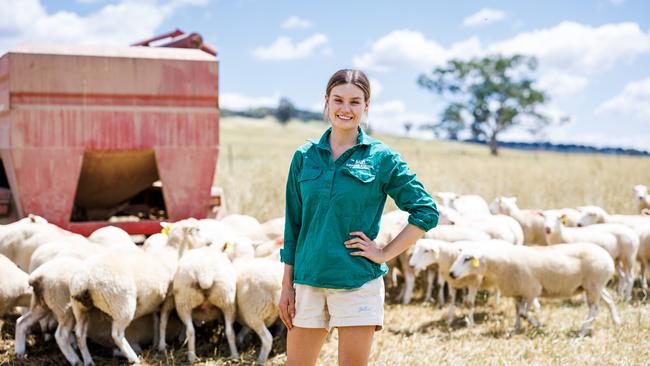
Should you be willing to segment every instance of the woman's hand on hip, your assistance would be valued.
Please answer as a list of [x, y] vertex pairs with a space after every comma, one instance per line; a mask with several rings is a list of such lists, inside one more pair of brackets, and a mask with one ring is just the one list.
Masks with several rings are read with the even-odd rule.
[[283, 285], [279, 302], [279, 314], [280, 318], [287, 328], [290, 330], [293, 328], [292, 320], [295, 315], [295, 292], [294, 288], [290, 285]]
[[376, 242], [368, 238], [366, 234], [362, 232], [351, 232], [350, 235], [358, 237], [351, 239], [344, 242], [346, 248], [351, 249], [359, 249], [359, 251], [349, 253], [350, 255], [357, 256], [361, 256], [366, 258], [374, 262], [379, 264], [385, 262], [382, 248], [379, 248]]

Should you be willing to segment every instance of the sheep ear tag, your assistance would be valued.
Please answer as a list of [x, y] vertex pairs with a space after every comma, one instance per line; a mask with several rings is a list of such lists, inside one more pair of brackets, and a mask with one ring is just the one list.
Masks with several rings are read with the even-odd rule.
[[566, 217], [562, 217], [562, 224], [566, 226], [567, 224], [567, 219]]
[[161, 233], [166, 236], [169, 236], [169, 233], [172, 227], [172, 225], [170, 224], [162, 228]]
[[234, 250], [234, 245], [231, 243], [230, 242], [226, 242], [224, 245], [224, 251], [228, 253], [232, 253]]
[[480, 266], [480, 262], [478, 258], [474, 257], [471, 260], [470, 265], [474, 268], [478, 268]]

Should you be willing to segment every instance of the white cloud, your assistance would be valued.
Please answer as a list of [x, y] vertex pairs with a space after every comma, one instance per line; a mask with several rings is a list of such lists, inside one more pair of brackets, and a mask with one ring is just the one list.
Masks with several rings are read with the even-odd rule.
[[472, 27], [490, 24], [500, 21], [506, 18], [506, 13], [502, 11], [488, 8], [484, 8], [468, 17], [463, 20], [463, 26], [468, 27]]
[[372, 78], [370, 78], [371, 96], [372, 99], [376, 99], [382, 92], [384, 88], [383, 87], [382, 82], [381, 84], [379, 80]]
[[577, 94], [579, 92], [585, 89], [589, 82], [587, 78], [573, 74], [564, 72], [557, 70], [550, 70], [550, 71], [543, 73], [536, 82], [536, 87], [555, 96], [563, 97]]
[[369, 111], [369, 117], [370, 125], [374, 130], [396, 134], [405, 134], [404, 123], [408, 121], [414, 124], [410, 134], [415, 135], [421, 134], [418, 128], [420, 124], [430, 120], [431, 116], [426, 114], [412, 112], [408, 112], [406, 105], [402, 100], [391, 100], [383, 103], [371, 104]]
[[[328, 42], [328, 38], [324, 35], [319, 33], [312, 36], [298, 43], [294, 43], [289, 37], [280, 37], [268, 47], [258, 47], [253, 52], [254, 56], [263, 60], [290, 60], [304, 58], [310, 55], [321, 46], [325, 46]], [[324, 47], [325, 54], [329, 53], [328, 48]]]
[[596, 114], [611, 113], [615, 113], [627, 115], [631, 115], [650, 123], [650, 77], [648, 78], [628, 83], [624, 88], [622, 92], [601, 104], [595, 111]]
[[311, 27], [312, 23], [308, 20], [300, 18], [296, 16], [292, 16], [286, 20], [281, 26], [282, 26], [282, 28], [290, 29], [295, 28], [307, 28]]
[[239, 111], [257, 107], [278, 107], [280, 97], [278, 92], [273, 96], [252, 97], [234, 92], [226, 92], [221, 94], [219, 103], [221, 108]]
[[151, 37], [165, 20], [169, 18], [179, 8], [191, 5], [206, 5], [209, 0], [171, 0], [164, 2], [159, 2], [151, 0], [137, 1], [133, 0], [122, 0], [114, 4], [106, 4], [98, 10], [83, 16], [70, 11], [59, 11], [52, 13], [48, 13], [39, 0], [0, 0], [0, 9], [3, 9], [3, 16], [0, 25], [0, 54], [22, 43], [36, 43], [36, 42], [77, 44], [126, 45]]
[[469, 58], [497, 53], [510, 54], [518, 53], [536, 56], [540, 62], [540, 67], [548, 69], [555, 68], [583, 74], [588, 74], [607, 70], [621, 62], [628, 62], [635, 56], [650, 53], [650, 32], [643, 32], [638, 24], [629, 22], [603, 25], [597, 28], [573, 22], [563, 22], [555, 27], [520, 33], [513, 38], [483, 46], [475, 36], [445, 47], [432, 40], [428, 39], [420, 32], [409, 30], [395, 30], [371, 44], [369, 51], [352, 59], [356, 67], [378, 71], [387, 71], [399, 67], [407, 67], [422, 71], [432, 67], [442, 65], [452, 58]]
[[465, 41], [454, 44], [450, 49], [446, 49], [435, 41], [429, 40], [420, 32], [404, 29], [406, 30], [396, 30], [379, 39], [372, 44], [369, 52], [353, 58], [353, 64], [357, 67], [382, 72], [388, 71], [397, 67], [407, 66], [424, 69], [437, 65], [442, 65], [449, 59], [458, 56], [476, 54], [480, 47], [480, 43], [477, 38], [471, 38]]

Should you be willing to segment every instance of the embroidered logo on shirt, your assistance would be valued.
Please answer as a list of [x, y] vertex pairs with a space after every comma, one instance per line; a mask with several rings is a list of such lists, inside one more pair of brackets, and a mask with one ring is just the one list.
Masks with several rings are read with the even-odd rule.
[[371, 170], [371, 166], [368, 162], [367, 159], [361, 159], [359, 160], [355, 159], [351, 159], [346, 163], [346, 167], [353, 169], [358, 169]]
[[359, 307], [358, 310], [359, 313], [364, 312], [369, 312], [370, 310], [371, 309], [367, 306], [361, 306], [363, 307]]

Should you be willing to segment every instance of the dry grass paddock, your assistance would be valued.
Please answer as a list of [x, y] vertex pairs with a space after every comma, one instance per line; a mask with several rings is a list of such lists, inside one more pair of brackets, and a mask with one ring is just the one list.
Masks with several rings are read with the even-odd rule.
[[[521, 334], [513, 332], [514, 306], [511, 299], [505, 299], [497, 306], [492, 298], [480, 297], [476, 312], [476, 327], [467, 329], [462, 318], [466, 310], [459, 305], [456, 318], [449, 328], [446, 324], [446, 309], [437, 309], [434, 303], [422, 303], [422, 292], [417, 292], [411, 305], [386, 304], [385, 330], [377, 333], [370, 362], [375, 365], [650, 365], [650, 351], [647, 346], [650, 335], [650, 306], [637, 287], [633, 304], [616, 303], [624, 325], [615, 328], [603, 303], [591, 336], [581, 339], [575, 335], [588, 310], [578, 297], [568, 300], [542, 300], [542, 310], [535, 314], [544, 325], [540, 330], [526, 326]], [[490, 202], [496, 195], [518, 196], [519, 207], [552, 208], [594, 204], [616, 213], [634, 213], [632, 186], [636, 184], [650, 184], [650, 158], [644, 158], [502, 150], [499, 158], [491, 157], [486, 147], [444, 142], [421, 141], [387, 136], [377, 136], [402, 154], [428, 190], [480, 194]], [[221, 148], [216, 183], [225, 189], [229, 211], [252, 215], [263, 221], [283, 214], [286, 176], [293, 151], [308, 138], [318, 138], [327, 126], [321, 123], [292, 123], [284, 127], [267, 120], [224, 118], [221, 124]], [[256, 337], [247, 337], [240, 360], [227, 360], [228, 350], [221, 326], [197, 328], [197, 351], [202, 365], [251, 364], [259, 347]], [[45, 344], [38, 336], [30, 336], [26, 361], [16, 361], [13, 357], [13, 323], [5, 324], [0, 343], [0, 365], [66, 364], [54, 341]], [[165, 354], [146, 349], [142, 356], [145, 365], [178, 365], [186, 363], [186, 347], [176, 344]], [[332, 332], [319, 358], [319, 365], [336, 365], [336, 332]], [[268, 365], [282, 365], [286, 361], [281, 335], [277, 335]], [[94, 355], [97, 365], [119, 365], [125, 361], [112, 358], [109, 352], [96, 350]], [[389, 199], [388, 210], [396, 207]]]

